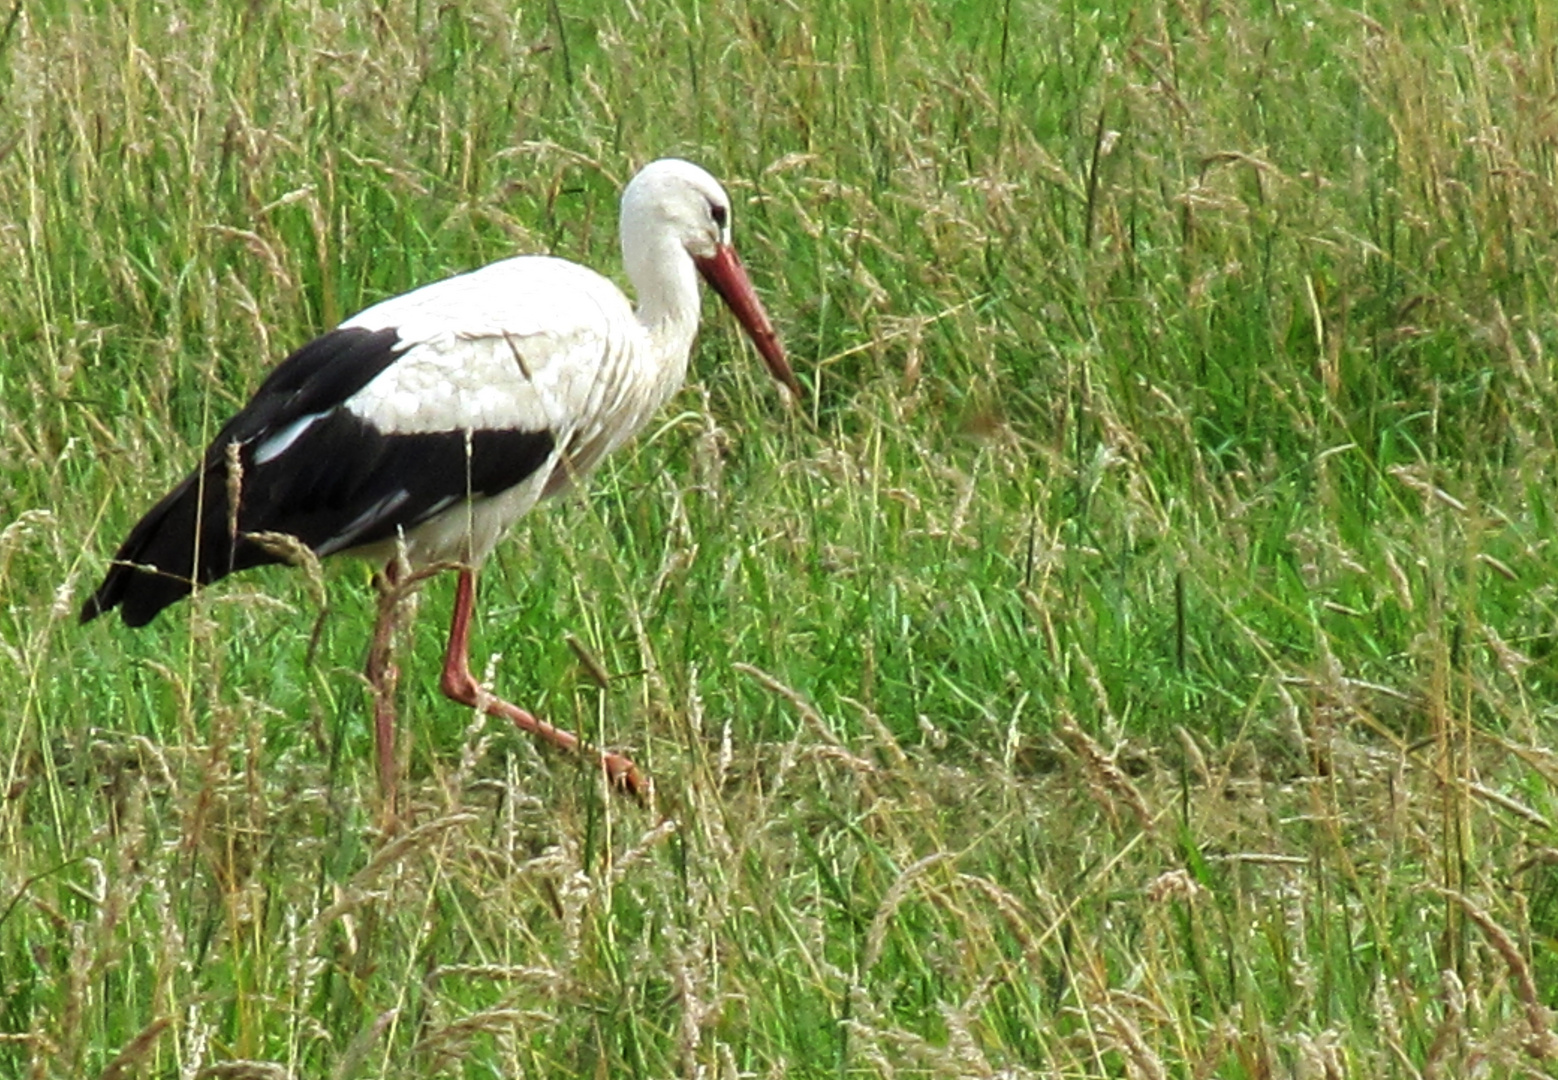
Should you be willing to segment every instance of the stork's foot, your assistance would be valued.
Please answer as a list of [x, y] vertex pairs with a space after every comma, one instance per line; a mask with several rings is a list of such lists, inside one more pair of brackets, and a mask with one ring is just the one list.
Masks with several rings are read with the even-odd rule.
[[631, 796], [641, 803], [647, 803], [652, 791], [652, 784], [629, 758], [616, 752], [599, 750], [584, 742], [575, 734], [552, 725], [531, 713], [487, 692], [460, 666], [445, 669], [440, 688], [447, 698], [483, 713], [508, 719], [520, 730], [566, 752], [597, 760], [613, 790]]
[[613, 790], [632, 797], [642, 805], [648, 805], [653, 789], [652, 782], [637, 767], [631, 760], [624, 756], [611, 751], [600, 751], [601, 765]]

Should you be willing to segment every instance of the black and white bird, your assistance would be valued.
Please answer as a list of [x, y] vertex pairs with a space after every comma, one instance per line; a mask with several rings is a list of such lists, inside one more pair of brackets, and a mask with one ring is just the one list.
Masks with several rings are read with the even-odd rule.
[[[291, 354], [269, 374], [247, 405], [222, 428], [196, 470], [152, 508], [131, 531], [81, 613], [83, 623], [117, 608], [128, 627], [141, 626], [194, 589], [246, 568], [285, 561], [284, 550], [263, 534], [286, 534], [322, 557], [344, 552], [386, 564], [386, 581], [448, 563], [460, 574], [440, 687], [447, 698], [500, 716], [566, 750], [580, 749], [578, 738], [483, 690], [468, 670], [468, 640], [476, 570], [508, 527], [542, 499], [568, 488], [642, 427], [683, 383], [700, 316], [699, 273], [729, 305], [776, 378], [798, 399], [802, 393], [775, 332], [731, 244], [731, 203], [721, 185], [705, 170], [683, 160], [661, 159], [643, 168], [623, 190], [619, 232], [625, 270], [639, 297], [636, 310], [617, 287], [592, 269], [549, 256], [513, 257], [376, 304]], [[380, 779], [393, 791], [392, 713], [382, 685], [394, 675], [386, 657], [395, 605], [381, 604], [368, 671], [375, 688]], [[646, 781], [627, 757], [602, 752], [601, 764], [617, 787], [641, 793]]]

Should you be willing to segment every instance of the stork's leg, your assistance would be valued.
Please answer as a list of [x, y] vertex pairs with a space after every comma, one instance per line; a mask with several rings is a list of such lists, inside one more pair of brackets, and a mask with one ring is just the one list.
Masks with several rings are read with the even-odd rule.
[[588, 747], [574, 734], [560, 729], [504, 700], [495, 697], [481, 688], [468, 670], [469, 630], [474, 601], [474, 572], [462, 567], [459, 576], [444, 667], [441, 679], [441, 690], [449, 699], [489, 714], [507, 718], [522, 730], [566, 751], [585, 754], [599, 760], [613, 786], [638, 798], [646, 798], [649, 785], [632, 761], [621, 755]]
[[394, 637], [402, 595], [397, 562], [392, 559], [385, 567], [379, 586], [378, 612], [369, 654], [366, 674], [373, 694], [375, 736], [381, 792], [386, 801], [388, 813], [393, 817], [396, 798], [397, 782], [394, 745], [396, 716], [395, 693], [398, 684], [399, 670], [393, 658]]

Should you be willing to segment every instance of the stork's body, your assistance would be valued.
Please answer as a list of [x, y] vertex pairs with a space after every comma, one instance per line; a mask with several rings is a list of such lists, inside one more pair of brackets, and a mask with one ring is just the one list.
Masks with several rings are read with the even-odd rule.
[[[699, 318], [699, 272], [726, 298], [777, 378], [800, 394], [777, 339], [729, 243], [729, 199], [709, 174], [685, 162], [666, 159], [646, 167], [624, 192], [621, 229], [625, 268], [640, 298], [636, 311], [615, 285], [588, 268], [552, 257], [517, 257], [432, 284], [369, 308], [284, 359], [215, 439], [198, 469], [147, 513], [120, 548], [104, 581], [82, 609], [83, 621], [117, 607], [128, 625], [140, 626], [193, 589], [238, 570], [282, 560], [278, 547], [255, 534], [290, 534], [320, 556], [349, 552], [406, 570], [457, 563], [461, 576], [441, 687], [456, 701], [511, 717], [519, 726], [572, 749], [578, 740], [479, 690], [467, 667], [466, 645], [476, 569], [516, 518], [588, 473], [604, 456], [637, 432], [682, 383]], [[602, 758], [614, 781], [634, 789], [642, 782], [628, 760], [608, 753]], [[391, 777], [384, 692], [380, 693], [379, 751], [386, 783]], [[375, 647], [387, 643], [392, 605], [382, 607]], [[377, 691], [388, 670], [369, 667]]]

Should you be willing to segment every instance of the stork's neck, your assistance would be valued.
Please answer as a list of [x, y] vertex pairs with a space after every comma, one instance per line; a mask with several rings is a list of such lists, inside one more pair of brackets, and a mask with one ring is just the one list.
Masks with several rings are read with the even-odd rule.
[[622, 240], [625, 271], [637, 293], [637, 317], [648, 332], [656, 361], [666, 371], [665, 390], [667, 396], [679, 386], [685, 376], [689, 354], [697, 331], [700, 314], [700, 295], [695, 264], [681, 243], [668, 231], [637, 228], [624, 221]]

